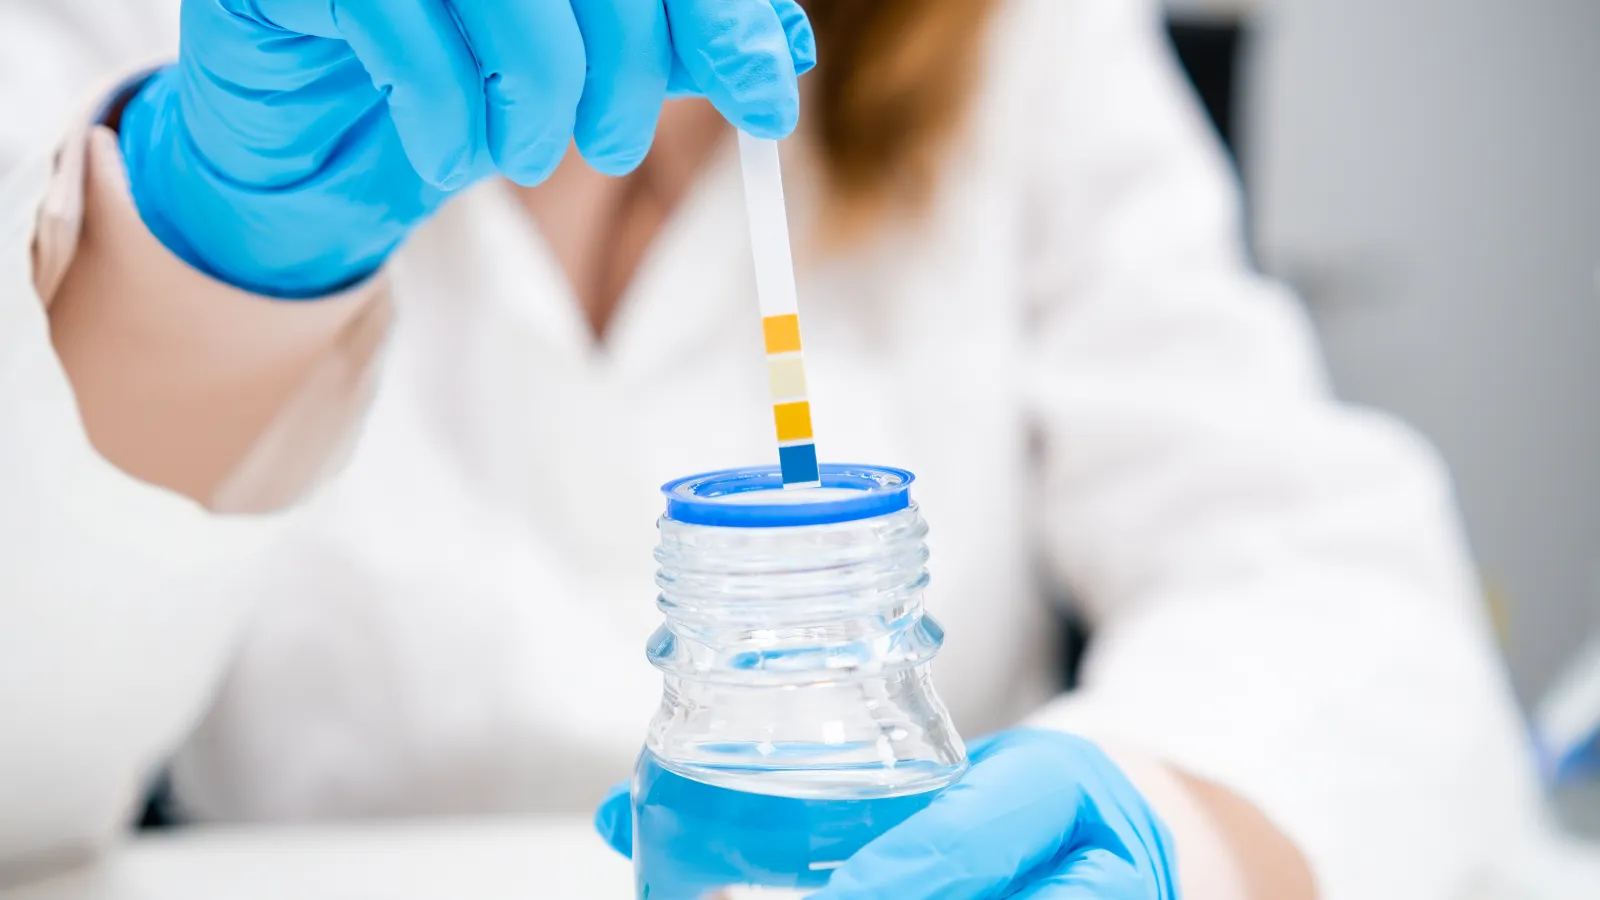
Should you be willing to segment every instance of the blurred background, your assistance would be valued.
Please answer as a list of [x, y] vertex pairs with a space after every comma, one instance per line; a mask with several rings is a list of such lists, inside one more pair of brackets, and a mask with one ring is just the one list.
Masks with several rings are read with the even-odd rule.
[[[1320, 330], [1335, 387], [1348, 400], [1393, 411], [1426, 433], [1449, 461], [1518, 695], [1532, 714], [1549, 708], [1552, 691], [1592, 708], [1593, 721], [1600, 721], [1600, 352], [1600, 0], [1166, 0], [1172, 41], [1237, 162], [1249, 201], [1251, 239], [1261, 268], [1295, 286]], [[1600, 835], [1600, 788], [1567, 813], [1585, 830]], [[42, 97], [39, 115], [17, 124], [53, 134], [69, 111]], [[27, 78], [0, 58], [0, 83], [25, 84]]]
[[[1321, 332], [1336, 388], [1345, 399], [1397, 412], [1430, 436], [1450, 463], [1518, 695], [1531, 712], [1570, 717], [1575, 703], [1600, 714], [1600, 513], [1600, 1], [1566, 0], [1167, 0], [1173, 41], [1238, 163], [1249, 196], [1253, 242], [1261, 268], [1297, 288]], [[1577, 827], [1600, 834], [1600, 797], [1592, 794], [1564, 810]]]
[[[1172, 41], [1236, 159], [1249, 197], [1253, 241], [1261, 268], [1295, 286], [1320, 329], [1336, 387], [1346, 399], [1397, 412], [1439, 445], [1452, 467], [1519, 695], [1530, 709], [1546, 696], [1600, 625], [1600, 0], [1166, 0]], [[0, 125], [54, 136], [77, 109], [59, 98], [86, 92], [101, 72], [87, 69], [59, 91], [29, 91], [19, 99], [30, 113]], [[29, 84], [23, 60], [0, 59], [0, 84]], [[164, 36], [173, 24], [123, 14], [128, 30]], [[1600, 692], [1599, 648], [1593, 663]]]

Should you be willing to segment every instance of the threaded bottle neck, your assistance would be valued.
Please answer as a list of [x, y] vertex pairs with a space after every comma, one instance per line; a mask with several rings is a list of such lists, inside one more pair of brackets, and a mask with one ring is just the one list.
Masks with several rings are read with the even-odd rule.
[[797, 528], [713, 528], [662, 520], [658, 563], [659, 606], [666, 619], [650, 645], [650, 661], [672, 676], [752, 684], [791, 682], [874, 674], [927, 662], [938, 650], [943, 634], [923, 613], [922, 598], [927, 582], [926, 525], [914, 505], [890, 515], [849, 522]]
[[886, 514], [840, 522], [783, 527], [732, 527], [691, 524], [665, 517], [660, 523], [658, 602], [665, 621], [649, 642], [648, 657], [664, 673], [662, 702], [650, 727], [646, 748], [661, 765], [692, 779], [744, 791], [826, 799], [886, 796], [938, 789], [958, 777], [966, 762], [961, 743], [929, 679], [929, 663], [943, 642], [942, 630], [922, 609], [927, 570], [926, 526], [914, 504]]

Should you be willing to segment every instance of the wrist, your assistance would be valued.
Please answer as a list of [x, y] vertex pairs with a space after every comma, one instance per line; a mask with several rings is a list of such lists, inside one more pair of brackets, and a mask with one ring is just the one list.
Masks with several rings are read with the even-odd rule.
[[131, 92], [120, 110], [113, 109], [134, 202], [147, 229], [173, 254], [202, 273], [244, 291], [281, 299], [316, 298], [336, 293], [374, 274], [409, 230], [385, 202], [352, 203], [347, 160], [329, 158], [319, 170], [273, 179], [271, 183], [252, 184], [218, 168], [200, 151], [185, 119], [178, 68], [171, 67], [156, 72]]
[[1304, 855], [1296, 845], [1255, 806], [1227, 788], [1173, 768], [1173, 773], [1206, 817], [1217, 838], [1229, 848], [1244, 882], [1246, 896], [1256, 900], [1314, 900], [1318, 895], [1315, 879]]
[[1190, 900], [1254, 900], [1238, 851], [1228, 840], [1207, 808], [1181, 775], [1161, 760], [1132, 747], [1101, 743], [1102, 748], [1166, 825], [1177, 851], [1177, 879], [1184, 897]]
[[1315, 900], [1318, 894], [1309, 866], [1298, 848], [1256, 807], [1225, 788], [1182, 771], [1149, 754], [1124, 744], [1100, 745], [1166, 824], [1177, 849], [1179, 883], [1187, 900]]

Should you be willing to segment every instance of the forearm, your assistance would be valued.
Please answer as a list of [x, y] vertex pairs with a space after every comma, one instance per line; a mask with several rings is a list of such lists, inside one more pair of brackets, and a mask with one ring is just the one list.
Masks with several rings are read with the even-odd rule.
[[1299, 850], [1254, 806], [1215, 784], [1187, 774], [1146, 753], [1128, 746], [1112, 745], [1104, 748], [1165, 822], [1177, 847], [1178, 880], [1186, 900], [1314, 900], [1317, 896], [1310, 870]]
[[208, 278], [170, 254], [145, 228], [131, 199], [115, 137], [102, 128], [70, 141], [60, 155], [54, 185], [40, 213], [35, 248], [35, 283], [48, 309], [52, 343], [71, 383], [85, 429], [95, 448], [123, 471], [146, 482], [168, 488], [221, 511], [256, 511], [280, 507], [300, 497], [337, 456], [362, 415], [376, 354], [391, 314], [381, 283], [368, 283], [335, 298], [287, 304], [252, 295]]
[[1520, 827], [1532, 794], [1512, 707], [1479, 630], [1445, 611], [1444, 601], [1413, 601], [1414, 588], [1318, 567], [1318, 578], [1192, 591], [1189, 602], [1155, 603], [1100, 628], [1081, 690], [1043, 710], [1039, 723], [1119, 746], [1130, 746], [1228, 791], [1191, 791], [1235, 847], [1256, 847], [1228, 796], [1246, 799], [1305, 855], [1323, 900], [1452, 898], [1472, 884], [1495, 847]]
[[[1220, 844], [1216, 851], [1227, 856], [1226, 861], [1219, 859], [1219, 864], [1230, 865], [1243, 890], [1240, 895], [1255, 900], [1315, 900], [1318, 894], [1311, 870], [1300, 849], [1253, 805], [1224, 788], [1174, 769], [1175, 775], [1202, 813], [1205, 821], [1194, 823], [1197, 828], [1210, 828], [1211, 839]], [[1197, 888], [1189, 897], [1199, 900], [1212, 896], [1222, 900], [1223, 894], [1209, 895]], [[1195, 834], [1195, 844], [1204, 839]]]

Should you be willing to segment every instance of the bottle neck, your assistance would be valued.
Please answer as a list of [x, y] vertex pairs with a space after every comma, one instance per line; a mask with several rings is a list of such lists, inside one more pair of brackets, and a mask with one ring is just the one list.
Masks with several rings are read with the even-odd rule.
[[[942, 642], [942, 630], [922, 609], [927, 576], [926, 524], [903, 492], [909, 473], [873, 469], [868, 487], [853, 487], [866, 500], [892, 480], [900, 503], [877, 515], [840, 522], [774, 527], [692, 524], [669, 516], [660, 522], [658, 604], [665, 618], [649, 645], [649, 659], [664, 672], [662, 699], [645, 744], [653, 761], [691, 779], [744, 791], [821, 799], [858, 798], [937, 790], [959, 776], [966, 766], [964, 748], [929, 679], [929, 664]], [[781, 522], [784, 504], [829, 502], [730, 487], [725, 495], [756, 503], [761, 515], [736, 516], [721, 508], [716, 522]], [[733, 472], [732, 481], [756, 477]]]
[[662, 520], [658, 563], [659, 606], [666, 619], [648, 648], [650, 661], [672, 678], [737, 685], [797, 685], [822, 680], [874, 676], [927, 663], [939, 649], [943, 632], [923, 612], [923, 591], [928, 584], [926, 526], [915, 506], [887, 516], [807, 528], [713, 528]]

